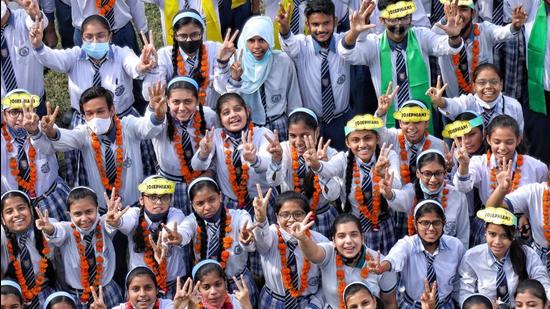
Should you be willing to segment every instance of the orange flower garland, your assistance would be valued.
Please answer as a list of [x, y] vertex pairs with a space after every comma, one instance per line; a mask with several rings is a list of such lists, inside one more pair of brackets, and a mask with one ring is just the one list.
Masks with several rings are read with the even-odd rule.
[[550, 246], [550, 180], [549, 182], [548, 180], [546, 189], [544, 190], [543, 197], [543, 223], [544, 235], [547, 241], [547, 246]]
[[[36, 151], [34, 147], [29, 142], [28, 161], [30, 172], [30, 176], [28, 181], [21, 177], [19, 167], [18, 169], [17, 155], [10, 158], [9, 163], [11, 174], [15, 177], [19, 187], [23, 188], [29, 194], [31, 198], [36, 198], [35, 185], [36, 187], [37, 171], [35, 162], [36, 156]], [[12, 138], [7, 129], [7, 125], [2, 123], [2, 134], [6, 142], [6, 148], [9, 154], [14, 151], [14, 147], [12, 143]]]
[[[249, 167], [244, 161], [241, 165], [242, 170], [240, 184], [237, 181], [236, 169], [235, 168], [232, 161], [232, 155], [233, 151], [230, 149], [230, 145], [227, 139], [224, 131], [222, 131], [222, 139], [224, 140], [225, 156], [226, 154], [225, 161], [229, 174], [229, 180], [233, 191], [237, 198], [238, 206], [241, 210], [245, 206], [246, 202], [246, 198], [248, 194], [247, 185], [249, 177], [248, 173]], [[253, 123], [250, 121], [248, 130], [251, 132], [253, 138]]]
[[[226, 214], [224, 232], [225, 230], [225, 235], [223, 239], [223, 250], [221, 253], [221, 259], [220, 264], [223, 269], [225, 269], [228, 260], [230, 255], [228, 251], [231, 247], [233, 243], [233, 237], [228, 236], [233, 230], [231, 224], [231, 216], [229, 211], [226, 207], [225, 212]], [[195, 253], [201, 254], [201, 237], [202, 229], [197, 224], [196, 235], [196, 240], [194, 245]], [[200, 258], [202, 259], [206, 258], [201, 256]]]
[[355, 197], [357, 202], [359, 206], [359, 210], [363, 216], [372, 222], [373, 231], [378, 231], [378, 216], [379, 216], [381, 200], [379, 186], [380, 177], [374, 172], [373, 182], [374, 186], [372, 192], [372, 203], [373, 207], [372, 212], [368, 210], [368, 206], [365, 203], [364, 198], [364, 194], [362, 191], [361, 184], [360, 175], [357, 163], [354, 161], [353, 170], [353, 175], [355, 186]]
[[[414, 224], [414, 210], [415, 206], [413, 206], [408, 216], [408, 225], [407, 227], [408, 231], [408, 235], [410, 236], [414, 235], [415, 231]], [[446, 209], [448, 200], [447, 196], [449, 192], [449, 190], [447, 187], [446, 183], [443, 184], [444, 188], [442, 191], [441, 204], [442, 205], [444, 210]], [[413, 205], [417, 205], [416, 197], [413, 204]]]
[[[300, 179], [298, 175], [299, 163], [298, 158], [298, 154], [295, 148], [291, 146], [290, 148], [291, 152], [291, 156], [293, 173], [293, 183], [294, 191], [300, 193], [301, 189]], [[319, 203], [321, 190], [319, 179], [318, 175], [314, 175], [314, 190], [313, 195], [311, 199], [310, 206], [310, 210], [315, 217], [315, 211]]]
[[100, 15], [105, 16], [114, 6], [116, 2], [116, 0], [109, 0], [108, 4], [102, 5], [102, 0], [96, 0], [96, 7], [100, 14]]
[[[200, 87], [199, 96], [199, 100], [200, 104], [204, 104], [206, 97], [206, 90], [209, 84], [209, 73], [208, 60], [208, 56], [205, 43], [201, 45], [201, 66], [200, 70], [203, 81]], [[178, 52], [177, 59], [178, 76], [186, 76], [186, 71], [184, 63], [183, 58], [180, 52]]]
[[[522, 154], [518, 154], [516, 163], [516, 167], [514, 171], [514, 175], [512, 181], [512, 187], [510, 191], [511, 192], [515, 191], [519, 186], [519, 185], [521, 178], [521, 167], [523, 164], [523, 156]], [[491, 182], [490, 187], [493, 191], [496, 189], [497, 185], [497, 181], [496, 177], [497, 173], [497, 169], [493, 167], [490, 171], [490, 180]], [[487, 166], [489, 166], [491, 155], [490, 149], [487, 153]]]
[[[408, 164], [408, 159], [407, 152], [405, 144], [405, 138], [404, 133], [401, 132], [398, 136], [399, 140], [400, 148], [400, 158], [401, 162], [400, 172], [402, 179], [403, 184], [407, 184], [411, 182], [409, 165]], [[431, 140], [426, 138], [422, 150], [423, 151], [430, 149], [431, 145]], [[425, 137], [427, 137], [429, 133], [425, 132]]]
[[153, 250], [149, 241], [150, 232], [145, 218], [142, 218], [140, 224], [143, 231], [143, 236], [145, 241], [145, 245], [144, 260], [147, 265], [154, 273], [160, 289], [166, 293], [168, 291], [167, 286], [167, 280], [166, 257], [161, 262], [159, 266], [155, 259]]
[[[79, 253], [80, 259], [81, 284], [83, 288], [83, 292], [80, 297], [80, 301], [83, 303], [88, 303], [91, 293], [91, 287], [89, 283], [89, 266], [86, 255], [86, 250], [85, 246], [82, 242], [81, 235], [76, 228], [74, 224], [71, 224], [71, 228], [73, 229], [73, 235], [77, 244], [78, 249]], [[104, 258], [103, 257], [103, 248], [102, 227], [99, 221], [96, 226], [96, 243], [95, 247], [96, 261], [96, 272], [94, 280], [93, 285], [96, 288], [101, 285]], [[99, 254], [101, 256], [96, 256]]]
[[288, 290], [292, 297], [295, 298], [301, 296], [308, 286], [308, 277], [311, 264], [309, 260], [305, 259], [302, 270], [300, 276], [300, 288], [292, 286], [291, 270], [288, 266], [287, 255], [287, 245], [286, 245], [279, 227], [277, 228], [278, 242], [278, 246], [280, 257], [282, 270], [282, 274], [283, 284], [286, 290]]
[[7, 249], [9, 257], [9, 260], [12, 264], [14, 268], [17, 281], [21, 288], [25, 303], [31, 302], [34, 298], [38, 296], [41, 291], [42, 287], [45, 282], [45, 275], [48, 265], [48, 261], [47, 256], [50, 251], [47, 241], [44, 238], [43, 245], [42, 256], [40, 260], [39, 269], [38, 273], [35, 279], [35, 284], [33, 288], [29, 289], [23, 273], [20, 260], [15, 258], [13, 247], [11, 241], [7, 241]]
[[[181, 134], [175, 128], [173, 135], [173, 143], [180, 165], [180, 170], [183, 177], [184, 181], [188, 184], [200, 175], [200, 171], [193, 171], [190, 169], [185, 157]], [[200, 130], [200, 124], [201, 118], [198, 112], [194, 112], [193, 126], [195, 130], [195, 136], [194, 138], [196, 145], [197, 150], [201, 139]]]
[[123, 146], [122, 126], [119, 118], [115, 115], [113, 119], [115, 123], [116, 136], [115, 141], [117, 147], [116, 152], [116, 176], [114, 184], [111, 184], [109, 178], [107, 177], [105, 168], [103, 162], [101, 147], [101, 143], [95, 133], [91, 133], [92, 143], [92, 147], [95, 153], [96, 164], [100, 175], [101, 179], [103, 185], [106, 190], [111, 190], [114, 188], [119, 193], [122, 183], [123, 161]]
[[[338, 283], [338, 289], [340, 301], [339, 308], [344, 309], [346, 308], [345, 304], [345, 300], [343, 298], [344, 292], [346, 285], [345, 277], [345, 273], [343, 269], [344, 264], [341, 255], [336, 251], [336, 265], [337, 267], [336, 271], [336, 275]], [[363, 279], [367, 278], [369, 274], [368, 266], [368, 262], [372, 258], [367, 254], [365, 258], [365, 262], [360, 274]]]
[[[465, 78], [462, 72], [458, 66], [460, 62], [460, 52], [452, 56], [453, 63], [455, 67], [455, 73], [460, 88], [465, 91], [469, 93], [473, 93], [473, 82], [468, 83]], [[474, 36], [474, 40], [472, 44], [472, 62], [469, 68], [470, 72], [472, 72], [478, 67], [480, 49], [479, 46], [479, 38], [480, 32], [478, 24], [473, 24], [474, 28], [473, 30]]]

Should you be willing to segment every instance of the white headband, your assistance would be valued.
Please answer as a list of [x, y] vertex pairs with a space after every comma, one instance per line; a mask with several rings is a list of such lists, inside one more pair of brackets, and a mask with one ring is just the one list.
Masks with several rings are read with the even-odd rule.
[[204, 21], [202, 17], [198, 14], [194, 12], [190, 11], [185, 11], [178, 14], [174, 17], [172, 26], [176, 26], [174, 25], [181, 19], [187, 17], [192, 18], [200, 22], [202, 26], [203, 31], [206, 31], [206, 26]]
[[66, 292], [62, 291], [59, 292], [56, 292], [50, 295], [46, 300], [43, 305], [43, 308], [46, 309], [50, 302], [54, 300], [55, 298], [60, 297], [66, 297], [70, 299], [76, 307], [76, 302], [73, 296]]
[[440, 155], [444, 160], [445, 158], [445, 157], [442, 152], [436, 149], [428, 149], [428, 150], [421, 152], [418, 156], [416, 160], [416, 166], [418, 166], [421, 158], [422, 157], [428, 154], [432, 153]]
[[1, 286], [9, 286], [13, 287], [18, 290], [21, 295], [22, 295], [22, 291], [20, 285], [14, 281], [10, 280], [1, 280]]
[[438, 206], [443, 212], [445, 211], [443, 207], [438, 201], [429, 199], [426, 199], [417, 204], [414, 209], [414, 217], [416, 217], [416, 215], [419, 209], [423, 206], [427, 204], [434, 204]]
[[208, 181], [214, 184], [219, 190], [219, 187], [215, 180], [209, 177], [199, 177], [194, 180], [188, 185], [188, 189], [187, 190], [188, 196], [190, 196], [190, 192], [194, 185], [195, 186], [198, 182], [203, 181]]
[[296, 108], [289, 113], [288, 117], [290, 117], [294, 114], [300, 112], [306, 113], [307, 114], [314, 118], [317, 124], [318, 124], [318, 118], [316, 114], [310, 109], [302, 107], [297, 107], [299, 108]]
[[29, 206], [31, 205], [31, 201], [29, 197], [25, 192], [18, 190], [10, 190], [1, 195], [0, 201], [1, 200], [3, 201], [8, 194], [11, 193], [20, 193], [25, 198], [29, 205]]

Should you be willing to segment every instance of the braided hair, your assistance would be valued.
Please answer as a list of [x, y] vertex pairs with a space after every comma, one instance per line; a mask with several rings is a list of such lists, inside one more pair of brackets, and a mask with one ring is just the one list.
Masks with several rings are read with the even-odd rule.
[[[141, 224], [141, 223], [145, 221], [145, 206], [143, 203], [140, 207], [140, 211], [135, 232], [132, 237], [132, 239], [134, 242], [134, 252], [138, 253], [142, 253], [145, 252], [146, 246], [145, 242], [147, 241], [144, 236], [144, 232], [145, 232]], [[169, 210], [162, 219], [162, 223], [166, 225], [168, 217]], [[141, 196], [142, 196], [143, 199], [143, 193]]]
[[[173, 29], [173, 36], [172, 61], [173, 69], [174, 73], [173, 76], [177, 76], [179, 74], [177, 64], [177, 60], [180, 50], [178, 43], [176, 39], [176, 33], [181, 27], [185, 25], [192, 24], [200, 28], [201, 28], [201, 33], [204, 34], [205, 30], [202, 25], [199, 21], [191, 17], [184, 17], [175, 22]], [[191, 77], [196, 80], [199, 85], [200, 85], [205, 81], [201, 74], [200, 70], [195, 70]], [[197, 59], [198, 59], [197, 67], [201, 67], [202, 56], [203, 52], [203, 48], [202, 47], [198, 49]], [[193, 9], [180, 10], [176, 15], [182, 12], [191, 12], [201, 15], [199, 12]]]

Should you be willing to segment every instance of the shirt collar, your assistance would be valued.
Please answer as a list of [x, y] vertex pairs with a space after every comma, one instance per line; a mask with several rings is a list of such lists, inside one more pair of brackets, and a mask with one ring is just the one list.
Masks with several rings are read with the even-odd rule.
[[371, 169], [375, 167], [374, 166], [376, 162], [376, 154], [373, 154], [370, 161], [369, 162], [365, 162], [361, 161], [358, 157], [355, 157], [356, 163], [358, 166], [359, 167], [363, 164], [368, 163], [366, 164], [371, 164]]
[[[110, 61], [113, 59], [114, 59], [114, 52], [112, 47], [110, 43], [109, 45], [109, 49], [106, 55], [107, 60]], [[81, 50], [79, 60], [87, 60], [91, 59], [82, 48]]]
[[[417, 253], [421, 253], [425, 251], [425, 249], [421, 240], [417, 233], [413, 236], [414, 238], [414, 249]], [[443, 235], [442, 235], [439, 240], [439, 246], [438, 246], [433, 254], [429, 253], [434, 256], [438, 254], [441, 251], [445, 251], [450, 249], [449, 247], [444, 239]]]
[[[328, 50], [334, 53], [336, 53], [336, 44], [335, 40], [334, 35], [333, 35], [330, 40], [328, 48]], [[320, 52], [322, 48], [318, 42], [314, 39], [312, 38], [315, 54], [321, 53]]]
[[[490, 249], [487, 244], [485, 244], [487, 249], [486, 251], [486, 255], [487, 261], [489, 267], [493, 266], [497, 261], [497, 259], [494, 255]], [[509, 250], [508, 250], [505, 255], [502, 262], [504, 263], [508, 260], [509, 256]]]
[[391, 50], [394, 51], [395, 51], [395, 49], [398, 45], [402, 50], [406, 51], [407, 45], [407, 38], [405, 38], [400, 42], [396, 42], [388, 38], [388, 42]]
[[4, 29], [9, 26], [15, 26], [15, 18], [14, 18], [12, 10], [8, 8], [7, 11], [8, 14], [9, 12], [9, 15], [7, 23], [3, 26], [2, 26]]
[[[420, 142], [419, 142], [413, 145], [419, 146], [417, 148], [418, 155], [421, 151], [421, 149], [425, 142], [428, 136], [424, 135]], [[414, 144], [410, 143], [405, 137], [405, 143], [407, 150], [408, 152], [409, 150], [409, 148]]]

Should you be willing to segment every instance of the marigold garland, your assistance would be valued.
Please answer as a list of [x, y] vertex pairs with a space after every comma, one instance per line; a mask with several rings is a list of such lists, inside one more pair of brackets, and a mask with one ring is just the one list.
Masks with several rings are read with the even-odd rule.
[[140, 224], [143, 232], [143, 236], [145, 240], [145, 245], [144, 260], [147, 265], [154, 273], [160, 289], [162, 291], [165, 293], [168, 291], [167, 286], [167, 279], [166, 258], [163, 259], [159, 265], [155, 259], [153, 248], [148, 240], [150, 236], [150, 232], [146, 221], [143, 216], [140, 221]]
[[[35, 162], [36, 156], [36, 151], [34, 147], [29, 142], [28, 161], [30, 171], [29, 176], [29, 180], [27, 181], [21, 176], [21, 172], [18, 167], [17, 154], [9, 159], [9, 166], [11, 171], [11, 175], [15, 177], [19, 187], [23, 188], [27, 192], [31, 198], [35, 198], [36, 194], [35, 189], [37, 177], [37, 170]], [[12, 143], [12, 138], [7, 129], [7, 124], [2, 124], [2, 134], [6, 142], [6, 148], [8, 153], [12, 153], [14, 151], [14, 147]]]
[[[298, 175], [299, 163], [297, 150], [292, 146], [290, 147], [293, 173], [293, 183], [294, 191], [300, 193], [302, 192], [301, 184], [300, 182], [300, 178]], [[310, 202], [310, 210], [313, 214], [313, 219], [315, 219], [315, 211], [319, 204], [320, 198], [321, 188], [318, 175], [315, 174], [313, 179], [314, 183], [314, 190], [313, 195]]]
[[[224, 302], [220, 308], [218, 309], [233, 309], [233, 306], [231, 302], [231, 298], [230, 298], [229, 294], [226, 294], [226, 296]], [[205, 309], [205, 307], [202, 301], [199, 304], [199, 309]]]
[[[225, 269], [230, 255], [228, 250], [230, 249], [233, 243], [233, 238], [229, 236], [233, 230], [231, 224], [231, 216], [229, 211], [226, 207], [225, 212], [226, 216], [225, 221], [225, 228], [224, 226], [225, 235], [223, 239], [223, 249], [220, 254], [221, 258], [220, 264], [223, 269]], [[197, 225], [196, 234], [196, 240], [194, 245], [195, 253], [200, 255], [201, 251], [201, 239], [202, 231], [201, 227]], [[200, 256], [201, 260], [207, 257]]]
[[[71, 227], [73, 231], [73, 235], [77, 244], [80, 260], [80, 274], [81, 284], [83, 288], [83, 292], [80, 297], [80, 301], [83, 303], [88, 303], [91, 293], [91, 287], [89, 281], [89, 266], [86, 254], [86, 249], [82, 241], [81, 235], [76, 228], [74, 224], [71, 223]], [[96, 242], [95, 247], [96, 272], [92, 287], [96, 288], [101, 285], [104, 258], [103, 257], [103, 246], [102, 227], [100, 223], [98, 222], [95, 229]]]
[[[233, 191], [237, 198], [238, 206], [241, 210], [246, 204], [246, 198], [248, 194], [247, 185], [249, 177], [248, 173], [249, 167], [247, 163], [242, 161], [241, 166], [242, 171], [241, 176], [240, 183], [237, 183], [237, 178], [236, 169], [232, 161], [232, 156], [233, 150], [230, 149], [230, 145], [225, 132], [222, 130], [222, 138], [224, 141], [225, 163], [228, 169], [229, 175], [229, 180]], [[254, 127], [252, 122], [250, 122], [248, 130], [251, 132], [251, 136], [253, 137], [253, 129]]]
[[120, 119], [115, 115], [113, 119], [115, 123], [115, 143], [117, 147], [116, 152], [116, 175], [114, 183], [115, 184], [111, 184], [106, 172], [103, 162], [101, 147], [101, 143], [95, 133], [91, 132], [92, 143], [92, 147], [94, 151], [95, 155], [96, 163], [101, 179], [102, 184], [106, 190], [110, 191], [114, 188], [118, 194], [122, 185], [123, 161], [124, 160], [123, 153], [123, 144], [122, 127]]
[[[460, 52], [452, 56], [453, 63], [455, 67], [455, 73], [460, 88], [468, 93], [474, 93], [473, 82], [468, 83], [459, 67], [460, 59]], [[480, 47], [479, 46], [479, 40], [480, 30], [478, 24], [473, 24], [474, 28], [473, 30], [474, 36], [474, 40], [472, 44], [472, 61], [468, 71], [473, 72], [477, 68], [479, 60]], [[470, 80], [472, 75], [470, 74]]]
[[[414, 235], [415, 231], [414, 224], [414, 208], [416, 207], [411, 207], [411, 210], [408, 216], [408, 220], [407, 224], [408, 234], [410, 236]], [[444, 188], [442, 191], [441, 204], [443, 207], [444, 211], [446, 210], [448, 199], [447, 194], [448, 196], [449, 190], [446, 183], [443, 184]], [[413, 205], [417, 205], [416, 197], [413, 204]]]
[[[202, 44], [201, 49], [201, 66], [200, 70], [203, 81], [200, 86], [199, 95], [199, 100], [200, 104], [204, 104], [206, 97], [206, 91], [209, 84], [209, 78], [208, 55], [207, 50], [205, 44]], [[177, 60], [178, 76], [186, 76], [186, 71], [184, 63], [183, 58], [180, 52], [178, 50]]]
[[[285, 288], [291, 295], [294, 298], [301, 296], [308, 286], [308, 277], [311, 266], [310, 260], [304, 259], [303, 267], [300, 275], [300, 287], [294, 287], [292, 284], [291, 270], [288, 266], [287, 255], [287, 246], [284, 240], [281, 232], [279, 227], [277, 228], [278, 242], [278, 247], [279, 251], [282, 270], [281, 270], [283, 282]], [[309, 232], [307, 236], [310, 236]]]
[[101, 16], [105, 16], [114, 6], [116, 2], [116, 0], [109, 0], [107, 4], [103, 5], [102, 4], [102, 0], [96, 0], [96, 8], [99, 12]]
[[[185, 155], [185, 151], [182, 142], [182, 137], [178, 130], [174, 130], [173, 136], [173, 144], [179, 161], [181, 174], [186, 184], [188, 184], [200, 175], [200, 171], [192, 171], [186, 159]], [[193, 125], [195, 132], [194, 140], [196, 144], [196, 149], [198, 149], [201, 138], [200, 129], [200, 124], [201, 118], [198, 112], [194, 113]]]
[[[519, 186], [519, 185], [521, 178], [521, 168], [523, 164], [523, 156], [522, 154], [518, 154], [516, 163], [516, 167], [514, 171], [514, 175], [512, 181], [512, 187], [510, 191], [511, 192], [515, 191]], [[491, 183], [490, 186], [491, 190], [495, 190], [497, 186], [497, 170], [494, 166], [490, 171], [490, 179]], [[491, 155], [490, 149], [487, 153], [487, 166], [489, 166]]]
[[43, 242], [42, 256], [40, 260], [38, 274], [36, 275], [34, 288], [29, 289], [29, 288], [24, 276], [22, 269], [20, 260], [15, 258], [13, 247], [11, 241], [7, 241], [6, 247], [8, 252], [9, 260], [12, 264], [15, 270], [16, 279], [21, 288], [25, 303], [30, 303], [33, 299], [39, 295], [46, 280], [45, 275], [48, 265], [48, 260], [47, 256], [50, 251], [46, 239], [44, 239]]
[[[339, 304], [339, 308], [342, 309], [346, 308], [345, 304], [345, 300], [343, 299], [344, 291], [346, 284], [345, 277], [345, 273], [343, 269], [344, 264], [341, 255], [336, 251], [336, 275], [338, 284], [339, 300], [340, 298]], [[368, 263], [371, 259], [370, 255], [366, 254], [365, 258], [365, 262], [361, 270], [360, 274], [363, 279], [367, 278], [369, 274]]]
[[372, 203], [372, 212], [368, 209], [368, 205], [365, 204], [364, 198], [364, 194], [361, 187], [361, 182], [360, 175], [357, 163], [354, 161], [353, 168], [353, 176], [355, 187], [355, 197], [357, 202], [359, 206], [359, 210], [363, 216], [367, 219], [371, 221], [373, 231], [378, 231], [379, 227], [379, 218], [378, 218], [380, 210], [381, 200], [380, 190], [379, 186], [380, 178], [375, 171], [373, 173], [374, 177], [373, 178]]
[[[153, 309], [159, 309], [160, 307], [160, 299], [157, 298], [157, 299], [153, 307]], [[126, 309], [134, 309], [134, 306], [129, 302], [127, 302], [125, 308]]]
[[[400, 159], [401, 161], [400, 172], [403, 184], [407, 184], [411, 182], [409, 165], [408, 164], [408, 160], [407, 151], [405, 143], [405, 137], [402, 131], [398, 136], [400, 147]], [[430, 149], [431, 145], [431, 140], [427, 138], [428, 134], [426, 131], [425, 136], [425, 141], [422, 150], [423, 151]]]
[[547, 181], [547, 185], [545, 191], [544, 189], [543, 198], [543, 223], [544, 235], [547, 242], [547, 247], [550, 247], [550, 181]]

